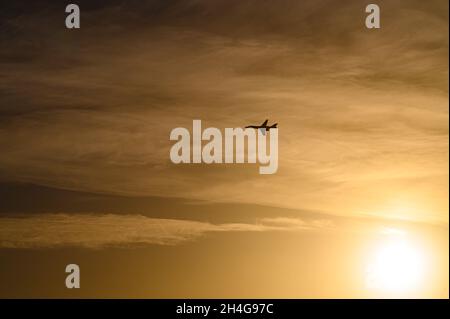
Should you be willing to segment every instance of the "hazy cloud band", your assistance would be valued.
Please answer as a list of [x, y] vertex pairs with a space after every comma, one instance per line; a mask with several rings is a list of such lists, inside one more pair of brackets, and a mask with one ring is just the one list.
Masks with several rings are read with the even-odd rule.
[[184, 220], [151, 218], [140, 215], [94, 214], [41, 214], [36, 216], [26, 217], [0, 217], [0, 248], [48, 248], [66, 246], [77, 246], [87, 248], [97, 248], [121, 246], [160, 245], [174, 245], [195, 239], [209, 232], [246, 232], [310, 230], [331, 226], [331, 222], [324, 220], [305, 221], [294, 218], [264, 218], [253, 224], [247, 223], [232, 223], [214, 224], [207, 222]]

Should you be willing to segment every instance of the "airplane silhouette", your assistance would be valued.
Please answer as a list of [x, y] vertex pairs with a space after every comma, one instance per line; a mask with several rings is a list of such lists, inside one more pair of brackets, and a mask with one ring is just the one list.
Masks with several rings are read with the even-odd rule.
[[247, 126], [244, 128], [249, 128], [260, 129], [263, 134], [264, 136], [265, 134], [265, 132], [270, 130], [272, 128], [277, 128], [277, 124], [279, 123], [276, 123], [270, 126], [266, 125], [268, 124], [268, 119], [266, 119], [262, 124], [258, 126], [259, 125], [253, 125]]

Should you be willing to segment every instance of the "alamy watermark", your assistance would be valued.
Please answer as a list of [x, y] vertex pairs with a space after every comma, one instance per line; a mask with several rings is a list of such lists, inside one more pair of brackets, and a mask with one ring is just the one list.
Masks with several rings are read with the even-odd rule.
[[208, 127], [202, 131], [201, 120], [193, 120], [192, 133], [186, 128], [180, 127], [175, 128], [170, 132], [170, 141], [178, 141], [171, 147], [170, 154], [170, 159], [174, 164], [189, 163], [199, 164], [202, 163], [209, 164], [253, 163], [260, 163], [259, 174], [273, 174], [277, 172], [278, 166], [278, 132], [277, 123], [271, 126], [267, 126], [267, 120], [260, 126], [254, 126], [243, 128], [225, 128], [223, 134], [220, 129], [213, 127]]
[[[380, 7], [376, 4], [368, 4], [365, 8], [365, 12], [368, 13], [365, 20], [365, 24], [368, 29], [380, 29]], [[65, 9], [65, 12], [69, 14], [66, 17], [65, 23], [67, 29], [80, 29], [80, 7], [76, 4], [68, 4]]]

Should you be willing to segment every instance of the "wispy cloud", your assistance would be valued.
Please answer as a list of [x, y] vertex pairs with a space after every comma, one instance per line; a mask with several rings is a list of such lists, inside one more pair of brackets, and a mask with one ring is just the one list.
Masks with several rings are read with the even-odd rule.
[[217, 224], [188, 220], [150, 218], [140, 215], [95, 214], [42, 214], [33, 216], [11, 217], [0, 217], [0, 248], [48, 248], [64, 246], [77, 246], [87, 248], [96, 248], [122, 246], [161, 245], [175, 245], [195, 239], [209, 232], [249, 232], [313, 230], [333, 226], [329, 221], [321, 220], [307, 222], [297, 218], [265, 218], [253, 224], [247, 223], [227, 223]]
[[[369, 31], [364, 26], [364, 4], [360, 1], [263, 1], [255, 0], [221, 1], [193, 0], [187, 1], [151, 0], [128, 3], [121, 1], [96, 2], [79, 0], [84, 15], [81, 32], [68, 32], [61, 22], [61, 7], [50, 1], [48, 6], [29, 5], [29, 1], [15, 9], [3, 10], [0, 56], [0, 175], [9, 181], [22, 181], [62, 188], [116, 194], [193, 198], [335, 212], [355, 215], [370, 213], [391, 217], [401, 211], [402, 218], [448, 221], [448, 0], [421, 1], [379, 1], [383, 14], [382, 29]], [[202, 119], [205, 126], [236, 127], [268, 118], [278, 122], [280, 127], [279, 172], [271, 177], [259, 177], [254, 167], [176, 166], [169, 163], [169, 130], [179, 126], [189, 127], [195, 118]], [[7, 5], [14, 8], [20, 0]]]

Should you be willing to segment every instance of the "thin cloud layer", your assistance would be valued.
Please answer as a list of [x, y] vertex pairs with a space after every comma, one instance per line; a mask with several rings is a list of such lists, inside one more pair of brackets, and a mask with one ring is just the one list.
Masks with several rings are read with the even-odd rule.
[[88, 248], [121, 247], [125, 246], [129, 247], [147, 245], [177, 245], [197, 238], [211, 232], [253, 232], [276, 231], [299, 231], [319, 229], [332, 227], [331, 221], [317, 220], [307, 222], [293, 218], [272, 218], [262, 219], [257, 223], [253, 224], [245, 223], [231, 223], [215, 224], [204, 222], [185, 220], [150, 218], [140, 215], [127, 215], [105, 214], [101, 215], [85, 214], [39, 214], [41, 215], [14, 217], [0, 217], [0, 248], [50, 248], [66, 246], [72, 246]]
[[[256, 0], [218, 1], [150, 1], [81, 1], [82, 28], [73, 32], [63, 28], [63, 7], [44, 1], [45, 5], [9, 4], [3, 12], [0, 54], [0, 180], [26, 182], [67, 189], [114, 194], [169, 197], [258, 204], [352, 215], [366, 215], [448, 223], [448, 1], [379, 1], [382, 11], [382, 29], [368, 31], [364, 26], [364, 4], [359, 1], [262, 1]], [[176, 126], [190, 127], [193, 119], [201, 119], [205, 126], [240, 127], [266, 119], [279, 123], [279, 170], [275, 176], [261, 177], [254, 166], [177, 166], [169, 162], [169, 132]]]

